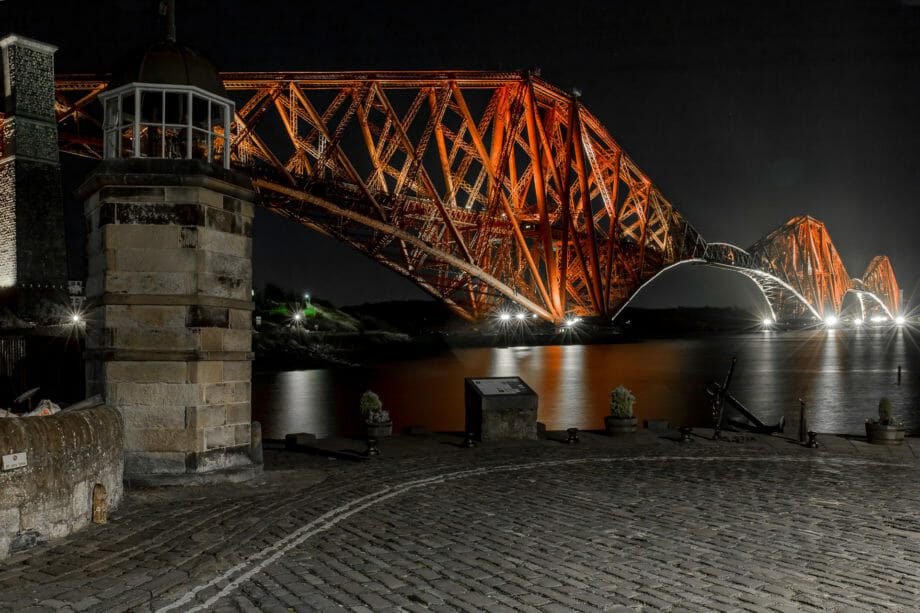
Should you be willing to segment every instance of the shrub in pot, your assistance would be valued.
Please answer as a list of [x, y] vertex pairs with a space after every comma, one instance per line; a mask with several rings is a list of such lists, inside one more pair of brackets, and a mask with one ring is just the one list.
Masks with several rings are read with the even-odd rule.
[[360, 410], [364, 420], [364, 431], [366, 436], [370, 438], [378, 438], [392, 435], [392, 422], [388, 411], [382, 409], [382, 402], [377, 394], [370, 390], [365, 391], [360, 400]]
[[873, 444], [896, 445], [903, 443], [904, 433], [904, 428], [903, 423], [896, 421], [893, 415], [893, 409], [892, 404], [887, 397], [882, 397], [879, 402], [878, 409], [878, 420], [867, 419], [865, 424], [867, 437], [868, 442]]
[[621, 384], [616, 389], [611, 391], [610, 415], [605, 417], [605, 429], [609, 435], [615, 435], [635, 432], [637, 420], [633, 413], [633, 407], [635, 402], [635, 398], [631, 392]]

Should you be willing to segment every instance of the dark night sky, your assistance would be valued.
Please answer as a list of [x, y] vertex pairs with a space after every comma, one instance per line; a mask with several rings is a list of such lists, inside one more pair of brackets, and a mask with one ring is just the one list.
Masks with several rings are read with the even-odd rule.
[[[584, 103], [705, 239], [747, 246], [794, 215], [809, 214], [824, 222], [851, 276], [860, 276], [874, 254], [888, 253], [907, 300], [920, 307], [920, 253], [914, 240], [920, 228], [920, 0], [757, 2], [656, 1], [562, 2], [317, 2], [177, 0], [179, 40], [205, 50], [222, 70], [501, 69], [541, 68], [543, 77], [565, 90], [578, 86]], [[162, 36], [156, 0], [85, 3], [0, 0], [0, 30], [19, 33], [58, 45], [57, 72], [105, 72], [126, 52]], [[424, 295], [409, 282], [324, 237], [264, 212], [256, 219], [255, 270], [257, 287], [268, 281], [306, 290], [340, 304]], [[647, 291], [647, 303], [718, 304], [751, 301], [753, 293], [741, 276], [696, 270], [670, 276]]]

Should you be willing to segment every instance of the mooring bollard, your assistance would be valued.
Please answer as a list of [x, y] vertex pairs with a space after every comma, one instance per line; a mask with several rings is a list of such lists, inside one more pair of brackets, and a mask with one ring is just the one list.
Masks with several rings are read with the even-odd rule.
[[808, 437], [808, 441], [805, 447], [811, 448], [815, 448], [819, 447], [817, 440], [817, 433], [813, 431], [808, 431], [807, 433]]
[[377, 447], [377, 438], [368, 437], [366, 440], [367, 450], [363, 453], [368, 456], [376, 456], [381, 453]]
[[799, 400], [800, 404], [800, 416], [799, 439], [799, 443], [805, 443], [807, 434], [806, 409], [806, 404], [804, 400], [800, 398]]
[[683, 444], [692, 442], [690, 435], [692, 431], [692, 427], [684, 426], [679, 428], [680, 436], [679, 442]]
[[462, 446], [465, 448], [474, 448], [476, 445], [474, 441], [474, 434], [471, 432], [466, 432], [465, 435], [464, 441]]
[[897, 382], [900, 386], [901, 380], [902, 366], [898, 364], [897, 375]]
[[93, 490], [92, 507], [92, 522], [99, 524], [107, 524], [107, 518], [106, 488], [101, 484], [96, 484]]
[[573, 427], [567, 429], [568, 437], [566, 442], [570, 444], [579, 443], [578, 428]]

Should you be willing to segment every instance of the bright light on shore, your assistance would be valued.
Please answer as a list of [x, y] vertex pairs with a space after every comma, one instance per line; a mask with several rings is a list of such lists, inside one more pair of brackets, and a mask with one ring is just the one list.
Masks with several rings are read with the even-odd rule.
[[763, 325], [767, 327], [771, 326], [773, 324], [773, 320], [770, 318], [764, 318], [763, 321]]
[[832, 326], [836, 325], [838, 321], [837, 317], [833, 315], [830, 315], [825, 318], [825, 322], [827, 326]]
[[905, 318], [902, 316], [897, 316], [895, 319], [895, 323], [898, 325], [903, 325], [905, 322]]
[[521, 320], [521, 321], [525, 319], [526, 315], [523, 313], [519, 313], [516, 315], [516, 319]]
[[863, 324], [863, 320], [861, 318], [857, 318], [853, 321], [856, 326], [860, 326]]
[[511, 315], [507, 313], [501, 313], [499, 317], [501, 321], [507, 321], [511, 319]]
[[879, 323], [883, 322], [887, 319], [885, 316], [877, 315], [876, 315], [871, 318], [872, 323]]
[[572, 317], [564, 322], [568, 326], [573, 326], [579, 323], [580, 319]]

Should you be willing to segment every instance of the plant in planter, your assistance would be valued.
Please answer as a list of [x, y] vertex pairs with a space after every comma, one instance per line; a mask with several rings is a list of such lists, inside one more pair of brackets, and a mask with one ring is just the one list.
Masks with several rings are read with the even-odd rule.
[[904, 428], [903, 423], [896, 421], [893, 416], [893, 409], [892, 404], [887, 397], [882, 397], [879, 402], [878, 409], [879, 420], [867, 419], [865, 424], [868, 442], [875, 444], [896, 445], [903, 443], [904, 433]]
[[370, 438], [378, 438], [392, 435], [392, 422], [388, 411], [382, 409], [382, 403], [378, 395], [372, 391], [368, 390], [362, 394], [360, 401], [360, 407], [361, 413], [364, 418], [364, 427], [365, 435]]
[[635, 402], [635, 398], [631, 392], [621, 385], [611, 392], [610, 415], [605, 417], [605, 429], [609, 435], [614, 435], [635, 432], [637, 420], [633, 415], [633, 406]]

